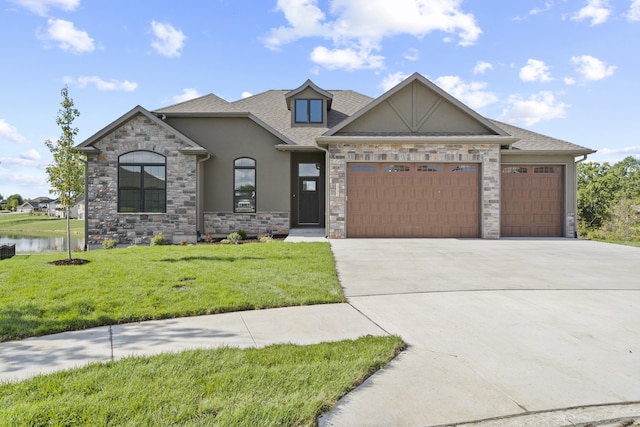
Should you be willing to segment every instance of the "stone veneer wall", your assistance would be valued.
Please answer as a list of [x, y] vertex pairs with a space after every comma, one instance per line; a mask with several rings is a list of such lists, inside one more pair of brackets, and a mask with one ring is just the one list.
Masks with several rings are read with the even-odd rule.
[[204, 212], [205, 236], [218, 237], [225, 236], [240, 229], [244, 230], [250, 235], [267, 234], [271, 235], [276, 234], [288, 234], [290, 221], [289, 216], [289, 212], [268, 212], [246, 213], [218, 212]]
[[362, 144], [338, 144], [329, 148], [329, 214], [329, 227], [328, 234], [330, 238], [346, 238], [346, 185], [347, 163], [352, 162], [404, 162], [481, 163], [481, 238], [500, 238], [500, 147], [499, 143], [487, 144], [473, 144], [463, 143], [455, 144], [433, 143], [364, 143]]
[[[196, 156], [181, 154], [178, 150], [187, 146], [176, 138], [173, 134], [142, 115], [137, 115], [119, 128], [94, 144], [101, 153], [88, 156], [88, 172], [87, 187], [88, 209], [87, 216], [89, 245], [97, 245], [107, 238], [115, 239], [119, 244], [148, 244], [153, 236], [161, 232], [167, 239], [176, 243], [183, 241], [196, 242]], [[121, 213], [117, 212], [118, 157], [123, 154], [139, 150], [152, 151], [166, 156], [167, 194], [167, 213]]]

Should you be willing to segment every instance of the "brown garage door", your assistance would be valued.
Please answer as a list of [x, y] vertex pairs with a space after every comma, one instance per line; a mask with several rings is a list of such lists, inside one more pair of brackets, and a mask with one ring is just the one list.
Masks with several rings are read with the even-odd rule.
[[479, 237], [480, 166], [476, 164], [386, 163], [349, 163], [347, 175], [347, 237]]
[[563, 166], [535, 165], [503, 165], [501, 177], [501, 237], [563, 237], [563, 203], [564, 193]]

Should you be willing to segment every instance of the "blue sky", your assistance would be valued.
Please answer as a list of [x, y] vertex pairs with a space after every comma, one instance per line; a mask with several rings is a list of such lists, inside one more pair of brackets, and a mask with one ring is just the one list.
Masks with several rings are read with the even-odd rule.
[[420, 72], [481, 114], [598, 150], [590, 160], [616, 162], [629, 155], [640, 158], [640, 137], [633, 126], [640, 120], [638, 77], [640, 73], [640, 0], [262, 0], [258, 1], [210, 0], [192, 1], [0, 0], [0, 194], [6, 197], [17, 192], [26, 198], [50, 195], [45, 168], [52, 158], [43, 141], [57, 139], [61, 132], [55, 122], [61, 99], [60, 90], [66, 85], [81, 114], [74, 123], [79, 129], [78, 144], [137, 105], [154, 109], [212, 92], [230, 101], [270, 89], [294, 89], [309, 78], [324, 89], [352, 89], [375, 98], [413, 72]]

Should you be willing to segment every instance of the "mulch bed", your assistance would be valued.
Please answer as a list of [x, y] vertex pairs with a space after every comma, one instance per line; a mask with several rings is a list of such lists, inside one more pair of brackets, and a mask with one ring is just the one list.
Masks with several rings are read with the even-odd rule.
[[75, 259], [68, 260], [70, 259], [58, 260], [49, 262], [49, 264], [61, 266], [59, 265], [83, 265], [88, 263], [91, 261], [83, 259], [75, 258]]

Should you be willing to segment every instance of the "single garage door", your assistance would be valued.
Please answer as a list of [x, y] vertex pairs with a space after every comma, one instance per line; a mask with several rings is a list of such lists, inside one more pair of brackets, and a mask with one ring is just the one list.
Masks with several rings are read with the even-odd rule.
[[347, 237], [479, 237], [480, 229], [480, 164], [404, 163], [348, 163], [347, 170]]
[[563, 166], [536, 165], [503, 165], [501, 177], [501, 237], [563, 237], [563, 230], [564, 170]]

